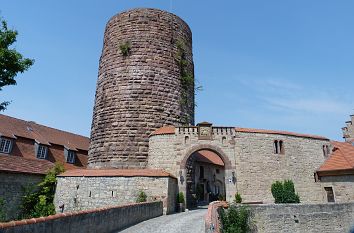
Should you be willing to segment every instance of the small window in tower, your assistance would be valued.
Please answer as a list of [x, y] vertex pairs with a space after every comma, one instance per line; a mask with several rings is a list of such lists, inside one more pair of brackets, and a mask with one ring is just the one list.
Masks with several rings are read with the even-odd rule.
[[0, 138], [0, 153], [5, 153], [9, 154], [11, 151], [12, 144], [12, 140], [4, 138]]
[[335, 202], [334, 194], [333, 189], [332, 187], [326, 187], [323, 189], [325, 189], [327, 197], [327, 201], [330, 202]]
[[189, 144], [189, 136], [185, 136], [184, 142], [185, 144]]
[[226, 136], [222, 137], [222, 145], [225, 145], [226, 141], [226, 137], [224, 137]]

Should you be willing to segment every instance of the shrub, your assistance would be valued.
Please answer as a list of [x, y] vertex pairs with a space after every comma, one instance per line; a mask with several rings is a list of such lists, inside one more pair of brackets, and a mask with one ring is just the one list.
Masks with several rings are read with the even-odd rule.
[[247, 233], [251, 231], [251, 226], [250, 228], [251, 223], [250, 218], [250, 210], [245, 206], [238, 207], [232, 206], [227, 210], [221, 209], [220, 216], [220, 218], [222, 225], [221, 233]]
[[120, 50], [122, 55], [125, 56], [126, 56], [130, 55], [131, 49], [131, 45], [129, 41], [125, 42], [124, 43], [119, 45]]
[[279, 181], [274, 182], [271, 187], [271, 191], [276, 203], [300, 203], [300, 199], [298, 194], [295, 193], [295, 190], [293, 181], [289, 180], [284, 180], [283, 182]]
[[145, 192], [143, 191], [139, 191], [138, 198], [137, 196], [136, 202], [138, 203], [142, 202], [146, 202], [147, 200], [147, 196]]
[[185, 203], [184, 195], [183, 192], [179, 192], [177, 195], [177, 202], [180, 203]]
[[4, 199], [0, 197], [0, 222], [2, 222], [6, 221], [6, 217], [5, 206], [6, 203]]
[[241, 203], [242, 202], [242, 198], [240, 194], [237, 192], [235, 195], [235, 202], [237, 203]]
[[42, 182], [35, 186], [29, 186], [24, 188], [24, 196], [22, 197], [21, 212], [19, 217], [20, 219], [27, 218], [33, 218], [46, 216], [50, 215], [55, 214], [55, 208], [53, 203], [55, 192], [56, 183], [56, 179], [57, 175], [63, 172], [64, 168], [62, 164], [56, 164], [52, 169], [51, 168], [45, 177]]

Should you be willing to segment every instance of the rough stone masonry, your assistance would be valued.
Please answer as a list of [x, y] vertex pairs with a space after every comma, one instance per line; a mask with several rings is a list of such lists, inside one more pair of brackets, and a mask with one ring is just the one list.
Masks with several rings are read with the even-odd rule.
[[91, 142], [89, 152], [88, 166], [92, 168], [108, 167], [119, 168], [143, 168], [147, 165], [148, 147], [148, 137], [152, 131], [164, 125], [173, 125], [182, 123], [182, 118], [187, 116], [190, 124], [194, 124], [194, 87], [187, 90], [186, 100], [182, 101], [181, 68], [177, 58], [179, 46], [183, 46], [187, 72], [194, 75], [194, 71], [192, 55], [192, 33], [187, 24], [180, 18], [170, 13], [155, 9], [133, 9], [114, 16], [108, 22], [105, 30], [103, 50], [100, 60], [91, 134]]

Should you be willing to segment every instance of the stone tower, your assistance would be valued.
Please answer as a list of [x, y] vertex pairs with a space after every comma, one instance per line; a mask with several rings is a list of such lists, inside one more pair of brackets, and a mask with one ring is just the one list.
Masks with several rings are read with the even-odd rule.
[[344, 138], [346, 142], [354, 142], [354, 115], [350, 115], [351, 119], [351, 120], [346, 122], [346, 126], [342, 128], [343, 135], [343, 139]]
[[100, 60], [91, 133], [91, 141], [89, 151], [88, 166], [92, 168], [108, 167], [113, 168], [144, 168], [147, 162], [148, 150], [148, 137], [152, 131], [165, 125], [194, 124], [194, 68], [192, 54], [192, 34], [190, 28], [182, 19], [170, 13], [155, 9], [133, 9], [113, 16], [106, 25], [104, 37], [104, 43]]

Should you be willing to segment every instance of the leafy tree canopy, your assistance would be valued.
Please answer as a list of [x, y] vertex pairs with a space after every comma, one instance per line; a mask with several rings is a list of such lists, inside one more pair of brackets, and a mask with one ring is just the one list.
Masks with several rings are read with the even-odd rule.
[[[1, 23], [0, 30], [0, 92], [4, 86], [11, 85], [16, 85], [16, 81], [15, 78], [18, 73], [22, 73], [28, 69], [33, 65], [34, 61], [33, 59], [24, 58], [22, 55], [13, 48], [9, 47], [16, 42], [16, 38], [19, 33], [15, 30], [8, 29], [6, 21], [0, 18], [0, 25]], [[10, 103], [7, 101], [3, 101], [5, 102], [0, 103], [0, 111], [6, 110], [6, 106]]]

